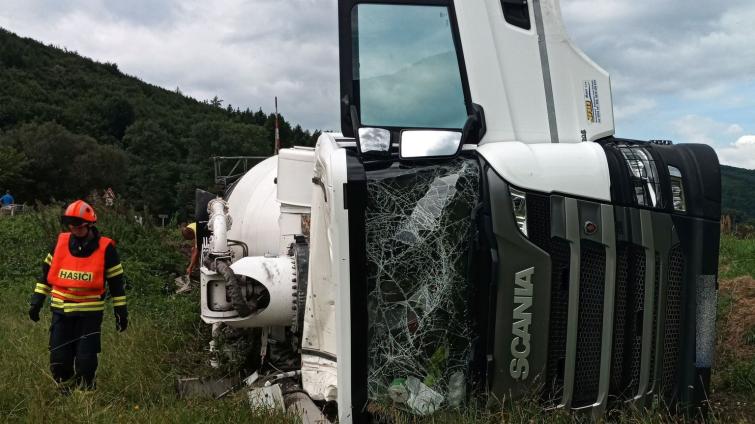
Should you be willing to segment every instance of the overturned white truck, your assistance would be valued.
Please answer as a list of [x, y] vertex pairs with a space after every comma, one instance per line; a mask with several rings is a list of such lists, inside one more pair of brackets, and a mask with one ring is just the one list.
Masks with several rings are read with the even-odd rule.
[[339, 0], [341, 134], [323, 133], [314, 149], [288, 148], [249, 171], [222, 199], [198, 201], [199, 236], [203, 242], [202, 317], [205, 322], [260, 328], [260, 375], [269, 373], [263, 394], [274, 397], [290, 392], [336, 407], [340, 423], [369, 421], [372, 404], [391, 404], [420, 415], [460, 405], [475, 396], [503, 399], [537, 396], [548, 406], [601, 413], [616, 404], [650, 405], [655, 399], [688, 411], [702, 404], [708, 389], [713, 347], [719, 240], [720, 178], [716, 153], [708, 146], [615, 138], [609, 76], [569, 42], [561, 20], [558, 0], [451, 0], [373, 1]]

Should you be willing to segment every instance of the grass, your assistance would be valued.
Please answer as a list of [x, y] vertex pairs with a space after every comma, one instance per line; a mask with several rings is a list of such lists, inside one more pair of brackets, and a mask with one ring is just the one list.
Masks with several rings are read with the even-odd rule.
[[755, 239], [750, 238], [746, 239], [739, 239], [731, 235], [721, 235], [720, 257], [719, 278], [725, 280], [731, 279], [742, 276], [746, 276], [755, 277]]
[[[130, 321], [128, 332], [115, 333], [112, 310], [106, 310], [103, 325], [103, 347], [97, 379], [98, 389], [92, 392], [75, 391], [71, 396], [60, 396], [49, 372], [47, 345], [50, 310], [45, 308], [40, 322], [34, 323], [27, 318], [28, 299], [41, 268], [41, 262], [59, 230], [57, 207], [44, 207], [37, 213], [0, 219], [0, 245], [2, 249], [0, 292], [4, 307], [0, 309], [0, 389], [0, 422], [137, 423], [165, 422], [170, 423], [236, 422], [267, 423], [294, 422], [292, 418], [266, 411], [255, 411], [249, 407], [243, 391], [221, 400], [190, 400], [176, 398], [175, 382], [179, 376], [221, 376], [206, 365], [209, 330], [198, 318], [198, 292], [183, 296], [167, 295], [165, 289], [183, 269], [186, 259], [179, 254], [181, 241], [175, 227], [158, 228], [146, 223], [142, 228], [125, 217], [134, 215], [132, 211], [111, 212], [99, 206], [101, 232], [115, 239], [128, 277]], [[713, 410], [708, 422], [755, 422], [755, 322], [755, 287], [751, 278], [755, 273], [755, 241], [723, 237], [721, 248], [721, 291], [719, 301], [718, 351], [711, 402]], [[590, 420], [586, 417], [559, 411], [544, 412], [538, 403], [525, 401], [507, 404], [497, 411], [476, 405], [461, 411], [440, 413], [430, 417], [415, 417], [392, 408], [383, 409], [381, 413], [395, 423], [565, 423]], [[626, 409], [612, 412], [608, 417], [609, 421], [632, 423], [668, 423], [681, 421], [657, 406], [649, 410]]]
[[4, 306], [0, 311], [0, 358], [4, 359], [0, 371], [0, 422], [67, 422], [71, 423], [152, 422], [184, 423], [207, 422], [244, 422], [277, 423], [287, 420], [283, 415], [249, 409], [243, 393], [221, 400], [177, 400], [175, 387], [177, 376], [209, 375], [214, 371], [205, 365], [209, 329], [197, 317], [198, 294], [178, 297], [164, 294], [164, 287], [185, 265], [185, 260], [178, 253], [179, 238], [177, 232], [146, 226], [136, 226], [123, 217], [127, 214], [108, 213], [100, 207], [100, 231], [115, 239], [128, 278], [130, 322], [126, 333], [116, 333], [112, 309], [106, 309], [103, 324], [103, 347], [97, 377], [98, 389], [93, 392], [76, 391], [70, 396], [60, 396], [50, 374], [47, 346], [50, 314], [49, 307], [44, 308], [40, 322], [34, 323], [27, 318], [28, 300], [41, 269], [41, 263], [58, 230], [58, 208], [45, 208], [40, 213], [0, 219], [0, 244], [3, 248], [3, 258], [0, 262], [0, 293]]

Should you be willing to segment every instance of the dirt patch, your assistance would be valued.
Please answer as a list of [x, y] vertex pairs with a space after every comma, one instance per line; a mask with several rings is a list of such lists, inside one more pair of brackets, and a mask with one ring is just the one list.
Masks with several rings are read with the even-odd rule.
[[755, 279], [748, 276], [720, 280], [719, 291], [719, 305], [717, 325], [717, 351], [713, 373], [713, 388], [710, 401], [714, 417], [720, 422], [750, 423], [755, 415], [755, 395], [752, 390], [752, 369], [755, 364]]
[[728, 360], [749, 361], [755, 359], [755, 279], [748, 277], [741, 277], [733, 279], [720, 281], [720, 295], [723, 301], [730, 302], [721, 313], [718, 324], [719, 337], [718, 352], [718, 360]]

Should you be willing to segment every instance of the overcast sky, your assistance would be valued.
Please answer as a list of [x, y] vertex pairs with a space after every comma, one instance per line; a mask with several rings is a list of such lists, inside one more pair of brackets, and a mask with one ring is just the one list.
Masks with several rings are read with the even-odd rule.
[[[101, 62], [115, 62], [123, 72], [171, 90], [179, 87], [184, 93], [201, 100], [217, 96], [236, 107], [273, 111], [273, 96], [278, 95], [280, 110], [289, 120], [310, 129], [338, 129], [338, 60], [336, 0], [1, 0], [0, 26], [21, 35], [73, 50]], [[755, 0], [561, 0], [567, 29], [578, 46], [611, 73], [617, 137], [669, 139], [679, 142], [704, 142], [716, 147], [722, 163], [755, 169], [755, 31], [751, 30], [755, 17]]]

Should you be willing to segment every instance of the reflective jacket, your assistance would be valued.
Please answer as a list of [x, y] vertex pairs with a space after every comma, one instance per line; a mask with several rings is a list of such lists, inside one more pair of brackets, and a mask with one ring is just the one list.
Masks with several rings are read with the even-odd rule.
[[44, 297], [52, 295], [51, 306], [55, 312], [68, 314], [101, 313], [104, 309], [106, 287], [112, 297], [114, 308], [126, 308], [126, 300], [123, 276], [123, 268], [118, 257], [113, 240], [100, 235], [96, 228], [92, 227], [93, 239], [77, 239], [69, 233], [60, 234], [52, 250], [44, 261], [42, 277], [35, 287], [35, 297], [39, 297], [38, 301], [43, 301]]
[[90, 255], [84, 258], [73, 256], [68, 248], [71, 233], [63, 233], [59, 235], [51, 265], [48, 274], [48, 281], [52, 287], [52, 307], [57, 308], [84, 310], [104, 310], [104, 301], [100, 300], [105, 291], [105, 255], [106, 247], [114, 241], [106, 237], [100, 237], [97, 249]]

